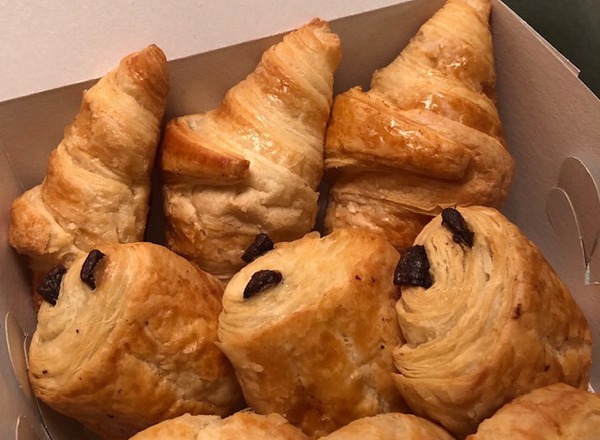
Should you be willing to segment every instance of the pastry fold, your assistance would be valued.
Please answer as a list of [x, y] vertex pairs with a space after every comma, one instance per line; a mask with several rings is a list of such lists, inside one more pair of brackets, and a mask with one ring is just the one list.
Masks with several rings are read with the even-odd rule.
[[321, 440], [358, 440], [373, 439], [396, 440], [453, 440], [453, 438], [442, 428], [429, 421], [410, 414], [394, 413], [387, 413], [356, 420], [326, 436], [321, 438]]
[[46, 176], [41, 184], [27, 191], [12, 203], [9, 243], [20, 253], [27, 255], [37, 281], [58, 263], [68, 267], [75, 258], [100, 245], [142, 241], [146, 223], [150, 185], [150, 174], [156, 151], [168, 88], [168, 73], [165, 55], [157, 46], [152, 45], [124, 58], [117, 67], [84, 92], [80, 110], [73, 122], [65, 131], [63, 140], [50, 155]]
[[336, 97], [328, 126], [325, 149], [325, 168], [333, 182], [324, 223], [327, 231], [343, 227], [365, 227], [380, 232], [399, 249], [408, 247], [425, 224], [444, 208], [459, 205], [483, 205], [497, 207], [506, 199], [515, 163], [506, 149], [494, 96], [495, 75], [491, 35], [488, 22], [490, 7], [490, 0], [448, 0], [444, 7], [425, 24], [393, 63], [373, 74], [371, 90], [363, 92], [358, 86]]
[[332, 101], [333, 75], [341, 58], [339, 37], [331, 32], [326, 22], [317, 19], [284, 37], [282, 42], [268, 49], [253, 72], [228, 91], [219, 107], [204, 114], [183, 116], [172, 121], [167, 125], [161, 156], [165, 216], [167, 221], [167, 240], [169, 247], [219, 278], [227, 280], [245, 263], [239, 258], [258, 233], [267, 233], [274, 241], [287, 241], [299, 238], [312, 229], [316, 218], [318, 194], [316, 189], [322, 175], [324, 135]]
[[[562, 381], [578, 388], [587, 388], [591, 359], [591, 334], [585, 317], [565, 286], [534, 244], [527, 239], [519, 229], [492, 207], [462, 207], [457, 210], [467, 227], [460, 229], [456, 218], [436, 216], [416, 238], [415, 245], [424, 247], [430, 269], [431, 287], [403, 286], [401, 298], [396, 305], [400, 327], [406, 342], [394, 351], [395, 364], [401, 374], [394, 375], [396, 386], [415, 414], [436, 420], [452, 433], [462, 436], [475, 432], [479, 423], [507, 402], [536, 388]], [[469, 248], [469, 236], [473, 241]]]
[[[394, 386], [391, 375], [394, 371], [392, 350], [401, 340], [394, 307], [399, 291], [393, 284], [393, 271], [398, 259], [398, 252], [378, 234], [357, 229], [342, 229], [322, 238], [315, 232], [293, 242], [276, 244], [274, 249], [259, 257], [235, 275], [226, 287], [223, 299], [223, 310], [219, 319], [219, 345], [232, 362], [248, 404], [259, 413], [277, 412], [314, 438], [332, 431], [355, 419], [385, 412], [407, 410]], [[265, 275], [263, 289], [256, 290], [256, 281]]]
[[562, 383], [559, 383], [537, 389], [506, 404], [494, 415], [480, 424], [476, 434], [468, 436], [466, 440], [546, 440], [550, 439], [571, 440], [596, 440], [600, 434], [600, 396]]
[[262, 415], [244, 411], [235, 414], [224, 419], [212, 416], [192, 416], [188, 414], [163, 422], [147, 429], [133, 436], [130, 440], [249, 440], [306, 440], [307, 438], [300, 430], [290, 424], [278, 414]]
[[[161, 421], [187, 413], [227, 415], [244, 407], [242, 394], [229, 361], [215, 344], [223, 289], [220, 282], [164, 247], [148, 243], [134, 243], [99, 247], [103, 257], [90, 267], [90, 256], [79, 257], [54, 285], [60, 288], [55, 305], [43, 302], [38, 314], [38, 324], [29, 349], [29, 377], [35, 395], [54, 409], [78, 420], [107, 439], [125, 439], [137, 432]], [[96, 288], [90, 285], [90, 273]]]

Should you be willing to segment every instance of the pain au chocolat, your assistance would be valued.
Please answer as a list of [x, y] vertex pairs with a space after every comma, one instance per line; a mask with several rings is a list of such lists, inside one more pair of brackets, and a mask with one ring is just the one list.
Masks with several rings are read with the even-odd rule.
[[430, 222], [416, 238], [413, 252], [407, 252], [398, 266], [396, 281], [402, 285], [401, 297], [396, 306], [401, 329], [406, 342], [394, 351], [395, 364], [399, 371], [394, 377], [397, 388], [415, 414], [435, 420], [459, 437], [475, 432], [479, 423], [509, 401], [534, 389], [559, 382], [579, 388], [587, 387], [591, 361], [591, 333], [584, 315], [566, 287], [535, 245], [527, 239], [521, 231], [494, 208], [474, 207], [448, 208]]
[[235, 275], [227, 286], [223, 298], [223, 310], [219, 319], [219, 345], [232, 362], [248, 405], [261, 414], [279, 413], [312, 437], [326, 434], [356, 419], [385, 412], [407, 410], [392, 381], [393, 364], [392, 349], [401, 339], [394, 308], [399, 289], [393, 284], [393, 274], [399, 255], [389, 243], [373, 232], [356, 229], [340, 229], [322, 238], [315, 231], [296, 241], [277, 243], [274, 249], [257, 258]]
[[240, 257], [258, 233], [266, 233], [275, 241], [287, 241], [299, 238], [312, 229], [316, 219], [318, 194], [316, 189], [322, 175], [324, 135], [332, 101], [334, 72], [340, 60], [340, 42], [338, 36], [330, 31], [327, 23], [317, 19], [285, 36], [282, 41], [265, 52], [255, 70], [228, 91], [219, 107], [203, 114], [183, 116], [172, 121], [167, 125], [162, 148], [161, 165], [163, 177], [164, 208], [167, 222], [166, 236], [169, 247], [222, 280], [227, 280], [246, 263]]
[[466, 440], [597, 440], [600, 435], [600, 396], [581, 389], [572, 387], [563, 383], [557, 383], [533, 391], [517, 398], [505, 405], [490, 418], [485, 420], [480, 424], [476, 434], [469, 436]]
[[223, 419], [212, 416], [192, 416], [188, 414], [162, 422], [139, 433], [129, 440], [260, 440], [307, 440], [306, 436], [297, 428], [287, 422], [284, 418], [277, 414], [261, 415], [250, 412], [243, 411]]
[[514, 162], [506, 148], [494, 95], [495, 75], [491, 33], [489, 28], [490, 0], [448, 0], [444, 6], [424, 25], [396, 59], [373, 75], [370, 90], [364, 92], [358, 87], [336, 96], [326, 137], [325, 156], [326, 175], [333, 181], [324, 222], [327, 231], [342, 227], [365, 227], [380, 232], [399, 249], [410, 246], [418, 233], [427, 222], [444, 208], [459, 205], [474, 205], [499, 206], [506, 198], [513, 173]]
[[38, 312], [38, 324], [29, 348], [29, 377], [35, 395], [54, 409], [78, 420], [107, 439], [125, 439], [139, 431], [164, 420], [187, 413], [228, 415], [244, 407], [242, 395], [231, 365], [216, 345], [218, 315], [221, 309], [222, 285], [215, 278], [201, 271], [181, 257], [161, 246], [149, 243], [133, 243], [101, 247], [75, 260], [69, 268], [55, 271], [42, 283], [45, 301]]
[[74, 259], [101, 245], [142, 241], [146, 223], [150, 185], [150, 175], [158, 143], [168, 88], [168, 71], [165, 55], [157, 46], [153, 45], [124, 58], [116, 68], [83, 93], [81, 107], [72, 124], [66, 128], [63, 139], [50, 156], [46, 175], [42, 183], [27, 191], [12, 203], [9, 243], [19, 252], [28, 256], [36, 286], [50, 269], [59, 264], [68, 267]]
[[372, 439], [395, 440], [453, 440], [452, 436], [439, 426], [427, 420], [411, 414], [395, 413], [386, 413], [360, 419], [354, 421], [326, 436], [321, 438], [321, 440], [359, 440]]

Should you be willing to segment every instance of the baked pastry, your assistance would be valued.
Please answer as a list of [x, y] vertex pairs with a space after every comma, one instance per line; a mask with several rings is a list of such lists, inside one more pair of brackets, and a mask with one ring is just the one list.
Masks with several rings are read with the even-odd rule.
[[288, 423], [284, 418], [277, 414], [271, 414], [266, 416], [247, 412], [239, 412], [224, 419], [212, 416], [192, 416], [188, 414], [160, 423], [141, 432], [134, 436], [130, 440], [232, 440], [307, 440], [306, 436], [297, 428]]
[[227, 285], [223, 298], [223, 310], [219, 318], [218, 344], [231, 361], [249, 406], [262, 414], [279, 413], [312, 437], [326, 434], [356, 419], [384, 412], [407, 410], [394, 386], [391, 374], [394, 370], [392, 352], [401, 339], [394, 308], [399, 292], [392, 282], [394, 269], [399, 256], [396, 250], [380, 236], [369, 231], [341, 229], [321, 239], [316, 231], [294, 242], [276, 244], [274, 249], [257, 258], [235, 275]]
[[255, 70], [244, 80], [230, 89], [219, 107], [204, 114], [184, 116], [171, 121], [167, 126], [162, 148], [161, 162], [168, 246], [222, 280], [227, 280], [246, 263], [239, 258], [258, 233], [267, 233], [274, 241], [287, 241], [300, 238], [314, 226], [317, 209], [317, 186], [322, 175], [324, 135], [332, 100], [333, 75], [340, 59], [340, 44], [338, 36], [330, 32], [327, 23], [321, 20], [315, 20], [284, 37], [283, 41], [267, 50]]
[[109, 73], [83, 94], [81, 107], [72, 125], [66, 128], [63, 140], [50, 155], [46, 176], [41, 184], [27, 191], [15, 200], [12, 207], [9, 242], [18, 252], [28, 256], [36, 286], [53, 266], [60, 264], [68, 267], [74, 259], [100, 245], [142, 241], [148, 209], [150, 174], [156, 151], [168, 87], [168, 73], [165, 55], [157, 46], [152, 45], [124, 58], [116, 69]]
[[559, 440], [597, 440], [600, 434], [600, 396], [562, 383], [558, 383], [543, 388], [537, 389], [506, 404], [494, 415], [480, 424], [476, 434], [466, 437], [470, 440], [547, 440], [553, 439]]
[[357, 440], [372, 439], [395, 440], [453, 440], [453, 438], [442, 428], [429, 421], [410, 414], [394, 413], [388, 413], [356, 420], [326, 436], [321, 438], [321, 440]]
[[325, 168], [333, 182], [324, 223], [327, 231], [342, 227], [366, 227], [384, 234], [397, 249], [409, 247], [422, 227], [444, 208], [459, 205], [474, 205], [499, 206], [506, 197], [513, 174], [514, 162], [506, 149], [494, 96], [495, 75], [491, 35], [488, 23], [490, 0], [448, 0], [444, 7], [426, 23], [394, 62], [374, 74], [370, 90], [366, 92], [357, 87], [336, 96], [327, 133], [325, 152]]
[[29, 377], [35, 395], [54, 409], [78, 420], [107, 439], [125, 439], [137, 432], [161, 421], [187, 413], [228, 415], [244, 407], [243, 398], [230, 363], [215, 344], [223, 288], [218, 280], [200, 271], [184, 259], [161, 246], [149, 243], [134, 243], [105, 246], [75, 260], [68, 270], [56, 270], [41, 284], [45, 300], [38, 313], [38, 324], [29, 348]]
[[462, 207], [458, 209], [447, 208], [424, 228], [398, 265], [395, 282], [402, 285], [402, 295], [396, 306], [400, 325], [406, 343], [394, 351], [395, 364], [400, 373], [394, 377], [398, 389], [415, 414], [436, 420], [452, 433], [462, 436], [475, 432], [479, 423], [507, 402], [536, 388], [562, 381], [578, 388], [587, 388], [591, 359], [591, 333], [583, 314], [565, 286], [534, 244], [527, 239], [519, 229], [492, 207]]

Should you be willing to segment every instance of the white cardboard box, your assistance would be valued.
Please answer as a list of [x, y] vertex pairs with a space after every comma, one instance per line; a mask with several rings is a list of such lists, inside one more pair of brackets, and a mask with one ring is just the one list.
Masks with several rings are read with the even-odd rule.
[[[596, 341], [600, 340], [600, 249], [600, 199], [596, 182], [600, 181], [600, 102], [577, 78], [577, 70], [504, 5], [495, 0], [492, 17], [496, 61], [498, 101], [508, 145], [518, 165], [510, 197], [502, 211], [538, 245], [566, 283], [586, 314]], [[35, 318], [30, 299], [30, 283], [24, 266], [6, 242], [11, 201], [25, 189], [39, 183], [44, 175], [48, 154], [60, 141], [64, 127], [69, 124], [79, 108], [81, 93], [92, 82], [84, 82], [0, 103], [0, 377], [0, 438], [26, 440], [83, 438], [80, 426], [42, 406], [42, 417], [27, 382], [24, 339], [34, 331]], [[418, 28], [442, 4], [443, 0], [413, 0], [377, 10], [331, 21], [332, 29], [340, 34], [343, 45], [343, 61], [336, 78], [336, 92], [343, 91], [354, 85], [367, 87], [373, 71], [387, 64], [398, 54]], [[217, 105], [226, 90], [253, 69], [263, 50], [281, 38], [275, 36], [170, 61], [171, 87], [167, 117], [202, 111]], [[271, 15], [264, 21], [253, 15], [274, 5], [265, 0], [244, 20], [237, 18], [235, 35], [258, 37], [267, 33], [274, 20]], [[306, 15], [319, 9], [294, 0], [282, 18], [290, 29], [301, 25], [314, 15]], [[332, 18], [364, 9], [357, 0], [343, 7], [334, 4], [322, 9], [324, 18]], [[121, 52], [110, 54], [100, 74], [116, 65], [121, 57], [154, 41], [139, 42], [133, 35], [136, 44]], [[591, 385], [600, 390], [600, 349], [594, 348]], [[176, 15], [166, 15], [167, 28], [177, 28], [171, 21], [182, 20], [189, 27], [189, 20]], [[15, 96], [34, 87], [27, 83], [11, 95], [4, 87], [2, 97]], [[82, 72], [69, 70], [66, 81], [77, 81]], [[389, 0], [380, 0], [376, 6], [390, 4]], [[178, 54], [188, 55], [188, 44]], [[218, 42], [211, 41], [208, 47], [220, 47]], [[287, 30], [273, 26], [274, 32]], [[215, 16], [227, 9], [223, 6]], [[177, 46], [177, 38], [169, 43]]]

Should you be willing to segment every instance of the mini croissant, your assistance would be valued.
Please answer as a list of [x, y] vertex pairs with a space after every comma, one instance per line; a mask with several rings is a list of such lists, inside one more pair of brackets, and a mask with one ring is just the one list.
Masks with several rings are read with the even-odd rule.
[[498, 206], [506, 197], [513, 173], [514, 163], [504, 144], [501, 124], [494, 100], [495, 75], [491, 36], [488, 21], [490, 10], [490, 0], [450, 0], [420, 30], [394, 62], [374, 74], [370, 90], [366, 92], [356, 87], [336, 97], [328, 130], [325, 149], [325, 167], [335, 179], [330, 194], [325, 224], [327, 230], [343, 227], [367, 227], [381, 232], [398, 248], [408, 247], [425, 224], [445, 207], [460, 205], [476, 205]]
[[27, 191], [13, 202], [9, 238], [9, 242], [17, 251], [30, 257], [30, 265], [37, 282], [53, 267], [59, 264], [69, 266], [75, 258], [100, 245], [140, 241], [143, 237], [146, 221], [150, 188], [150, 174], [156, 151], [168, 88], [168, 73], [165, 55], [157, 46], [152, 45], [124, 58], [117, 67], [84, 93], [80, 110], [71, 126], [67, 127], [62, 141], [50, 155], [46, 176], [41, 184]]
[[313, 227], [316, 217], [318, 196], [316, 189], [322, 174], [324, 135], [332, 101], [333, 74], [340, 60], [340, 44], [338, 36], [330, 32], [326, 21], [315, 20], [284, 37], [283, 41], [267, 50], [253, 73], [229, 90], [220, 107], [204, 114], [184, 116], [171, 121], [166, 129], [161, 158], [164, 183], [163, 192], [167, 226], [166, 236], [169, 247], [217, 277], [227, 280], [245, 264], [240, 257], [258, 233], [266, 233], [276, 242], [300, 238]]

